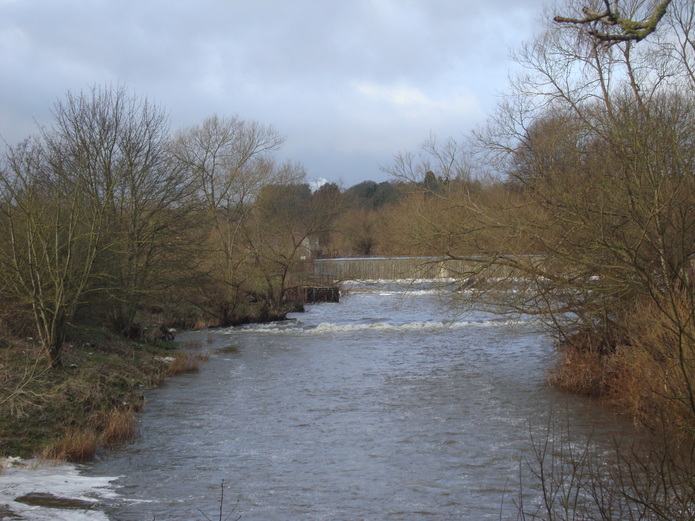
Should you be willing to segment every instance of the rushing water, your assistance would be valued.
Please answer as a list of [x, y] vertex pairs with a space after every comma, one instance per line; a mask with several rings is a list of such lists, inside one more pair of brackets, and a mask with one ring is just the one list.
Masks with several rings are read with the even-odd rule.
[[[163, 388], [149, 392], [137, 442], [116, 451], [103, 453], [94, 463], [82, 468], [82, 475], [118, 478], [111, 484], [115, 493], [101, 501], [105, 514], [112, 520], [165, 520], [220, 519], [220, 493], [224, 479], [223, 520], [234, 510], [231, 520], [337, 520], [514, 519], [513, 499], [518, 495], [520, 461], [531, 454], [530, 432], [544, 428], [553, 409], [561, 411], [574, 433], [617, 429], [614, 418], [587, 400], [562, 394], [546, 386], [546, 376], [556, 357], [551, 342], [528, 321], [511, 321], [479, 313], [453, 317], [438, 290], [403, 291], [391, 286], [355, 288], [337, 304], [315, 304], [289, 322], [186, 334], [186, 340], [200, 340], [212, 356], [197, 373], [171, 379]], [[533, 495], [533, 484], [525, 483], [523, 488]]]

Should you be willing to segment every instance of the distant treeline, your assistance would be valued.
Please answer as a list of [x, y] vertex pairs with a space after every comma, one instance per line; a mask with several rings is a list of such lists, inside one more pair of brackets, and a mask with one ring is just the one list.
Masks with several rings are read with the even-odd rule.
[[53, 107], [54, 122], [23, 141], [7, 147], [0, 161], [0, 323], [4, 335], [37, 337], [51, 366], [61, 366], [62, 348], [76, 328], [103, 327], [134, 339], [142, 338], [147, 324], [154, 320], [164, 330], [171, 325], [195, 327], [279, 318], [298, 305], [293, 287], [311, 273], [310, 260], [315, 257], [408, 253], [392, 224], [412, 192], [433, 188], [420, 182], [366, 182], [344, 189], [328, 182], [312, 192], [301, 163], [279, 162], [274, 157], [285, 140], [273, 127], [217, 115], [189, 128], [171, 132], [165, 110], [121, 87], [95, 87], [86, 92], [69, 93]]

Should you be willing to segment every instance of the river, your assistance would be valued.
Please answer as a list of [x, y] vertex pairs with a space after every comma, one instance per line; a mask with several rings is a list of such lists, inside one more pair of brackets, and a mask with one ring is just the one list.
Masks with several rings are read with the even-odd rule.
[[163, 388], [147, 392], [148, 403], [140, 417], [140, 438], [122, 449], [101, 453], [94, 462], [79, 467], [81, 477], [110, 481], [109, 493], [100, 498], [98, 512], [110, 520], [148, 520], [237, 519], [246, 521], [339, 520], [461, 520], [513, 519], [520, 484], [529, 502], [537, 500], [536, 485], [521, 469], [532, 456], [531, 435], [539, 436], [554, 420], [570, 426], [573, 437], [606, 438], [625, 424], [590, 400], [559, 392], [547, 386], [547, 373], [557, 357], [552, 342], [531, 319], [512, 320], [479, 312], [455, 315], [444, 290], [383, 285], [352, 286], [340, 303], [312, 305], [286, 322], [183, 334], [181, 340], [201, 342], [211, 356], [199, 372], [170, 379]]

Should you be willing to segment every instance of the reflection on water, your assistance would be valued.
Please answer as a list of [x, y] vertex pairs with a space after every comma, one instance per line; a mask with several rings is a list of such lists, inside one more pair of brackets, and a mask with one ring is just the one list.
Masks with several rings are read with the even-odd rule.
[[[552, 409], [560, 410], [574, 432], [601, 434], [621, 427], [588, 400], [564, 395], [546, 386], [546, 373], [556, 357], [550, 341], [529, 321], [511, 321], [480, 313], [458, 316], [450, 315], [440, 292], [421, 288], [406, 297], [396, 287], [353, 288], [341, 303], [310, 306], [306, 313], [293, 315], [290, 322], [186, 334], [201, 340], [212, 355], [199, 372], [170, 380], [164, 388], [150, 392], [141, 421], [141, 438], [122, 450], [104, 454], [85, 471], [92, 476], [118, 476], [115, 499], [108, 499], [106, 510], [113, 520], [165, 519], [186, 520], [217, 516], [223, 479], [228, 500], [224, 508], [245, 520], [348, 520], [495, 519], [513, 517], [521, 457], [531, 455], [530, 432], [545, 430]], [[532, 485], [523, 488], [533, 496]]]

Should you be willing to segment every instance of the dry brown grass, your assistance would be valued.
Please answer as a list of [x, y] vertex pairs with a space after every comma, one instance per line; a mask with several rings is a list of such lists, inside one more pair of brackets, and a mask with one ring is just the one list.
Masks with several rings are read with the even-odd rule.
[[605, 364], [605, 359], [597, 350], [582, 350], [572, 346], [562, 347], [562, 361], [551, 373], [549, 378], [551, 385], [569, 392], [590, 396], [600, 396], [605, 394], [607, 386]]
[[154, 371], [147, 375], [145, 379], [145, 383], [146, 387], [151, 388], [156, 388], [162, 386], [166, 376], [165, 371], [159, 370], [161, 371]]
[[137, 425], [133, 408], [129, 407], [123, 407], [125, 408], [113, 409], [104, 422], [103, 431], [101, 435], [101, 443], [103, 447], [112, 448], [133, 440], [137, 434]]
[[[142, 389], [160, 386], [167, 376], [197, 370], [199, 363], [209, 357], [201, 349], [202, 343], [185, 345], [177, 355], [165, 347], [131, 343], [97, 331], [91, 331], [87, 339], [66, 345], [64, 352], [64, 367], [52, 371], [45, 367], [38, 343], [28, 339], [7, 341], [0, 348], [0, 431], [2, 439], [0, 446], [0, 456], [41, 457], [62, 460], [80, 461], [90, 458], [98, 448], [116, 446], [133, 438], [136, 434], [134, 414], [143, 404]], [[169, 361], [174, 362], [168, 371]]]
[[199, 362], [209, 360], [209, 353], [203, 353], [201, 343], [185, 343], [181, 352], [175, 354], [174, 360], [169, 363], [166, 369], [166, 376], [174, 376], [197, 371], [199, 366]]
[[45, 448], [41, 454], [41, 459], [76, 462], [81, 462], [91, 459], [95, 454], [98, 447], [98, 434], [93, 430], [70, 427], [65, 432], [63, 436], [59, 439]]
[[193, 357], [185, 353], [177, 353], [172, 361], [167, 365], [166, 372], [166, 376], [174, 376], [194, 371], [199, 368], [198, 367]]
[[611, 361], [612, 371], [616, 375], [611, 397], [620, 407], [628, 410], [640, 421], [652, 427], [663, 414], [672, 426], [695, 430], [695, 396], [692, 391], [695, 384], [695, 327], [692, 313], [686, 301], [679, 299], [661, 307], [652, 302], [638, 303], [631, 318], [631, 345], [620, 347]]
[[186, 353], [177, 353], [174, 358], [174, 360], [169, 363], [166, 369], [166, 376], [174, 376], [196, 371], [198, 368], [198, 362], [194, 356]]
[[564, 348], [562, 361], [551, 375], [550, 382], [558, 387], [573, 392], [593, 396], [599, 396], [634, 418], [636, 422], [655, 428], [694, 432], [695, 425], [695, 326], [687, 301], [673, 301], [666, 305], [658, 306], [652, 301], [637, 302], [626, 320], [627, 341], [616, 347], [614, 353], [604, 354], [577, 345]]
[[[91, 459], [99, 447], [112, 448], [130, 441], [137, 435], [137, 425], [135, 414], [141, 403], [133, 402], [126, 406], [111, 409], [107, 414], [96, 415], [87, 423], [67, 428], [61, 437], [44, 448], [39, 456], [43, 459], [48, 460], [79, 462]], [[160, 384], [166, 376], [172, 376], [197, 370], [200, 361], [207, 360], [210, 356], [202, 352], [200, 344], [185, 345], [183, 350], [175, 354], [172, 361], [160, 370], [149, 374], [149, 384]], [[92, 388], [89, 381], [68, 379], [64, 384], [62, 389], [64, 393], [78, 396], [85, 404], [97, 398], [91, 395], [99, 392]]]

